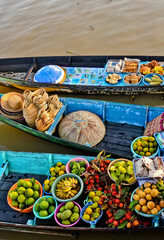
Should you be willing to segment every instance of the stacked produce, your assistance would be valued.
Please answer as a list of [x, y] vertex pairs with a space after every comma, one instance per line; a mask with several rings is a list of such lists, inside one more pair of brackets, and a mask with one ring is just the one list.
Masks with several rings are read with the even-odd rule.
[[60, 180], [57, 184], [56, 190], [55, 192], [57, 197], [61, 199], [69, 199], [73, 197], [78, 193], [80, 189], [80, 185], [78, 181], [79, 180], [73, 177], [65, 177], [65, 178]]
[[133, 144], [133, 146], [132, 146], [135, 153], [141, 156], [150, 156], [154, 154], [155, 152], [156, 154], [157, 149], [157, 145], [158, 145], [153, 136], [148, 137], [144, 136], [146, 137], [142, 137], [136, 140]]
[[54, 199], [51, 197], [41, 197], [43, 198], [39, 199], [37, 203], [35, 204], [34, 209], [37, 213], [38, 211], [39, 216], [42, 217], [46, 217], [53, 213], [55, 211], [56, 205]]
[[136, 84], [140, 82], [141, 78], [142, 77], [138, 75], [134, 73], [135, 74], [132, 74], [125, 76], [124, 81], [125, 83], [130, 84]]
[[57, 214], [57, 218], [60, 223], [64, 225], [70, 225], [74, 223], [79, 219], [80, 215], [79, 216], [80, 211], [79, 207], [74, 202], [70, 201], [61, 206], [58, 213]]
[[89, 205], [85, 210], [83, 214], [83, 216], [82, 216], [85, 221], [93, 221], [99, 218], [102, 210], [101, 209], [98, 204], [97, 202], [94, 203]]
[[107, 205], [108, 204], [103, 201], [106, 199], [107, 199], [107, 197], [102, 191], [98, 190], [97, 191], [93, 192], [95, 191], [90, 191], [87, 197], [87, 202], [92, 202], [96, 204], [94, 205], [97, 205], [97, 208], [99, 204], [100, 205], [102, 209], [106, 209]]
[[163, 67], [161, 66], [160, 65], [156, 60], [152, 60], [150, 63], [144, 64], [141, 65], [140, 68], [139, 72], [144, 75], [151, 73], [156, 73], [162, 75], [163, 75], [164, 71]]
[[134, 174], [133, 166], [133, 162], [129, 161], [121, 160], [122, 161], [117, 160], [116, 159], [114, 164], [111, 163], [109, 167], [109, 170], [111, 178], [115, 181], [128, 184], [134, 183], [136, 180]]
[[77, 161], [79, 162], [74, 161], [70, 161], [69, 164], [70, 172], [74, 174], [79, 175], [79, 176], [85, 172], [86, 172], [86, 170], [87, 166], [85, 161]]
[[153, 74], [155, 75], [152, 75], [152, 77], [148, 77], [149, 75], [146, 77], [145, 75], [145, 79], [143, 79], [151, 85], [160, 85], [163, 81], [163, 79], [157, 75]]
[[57, 162], [55, 165], [50, 168], [50, 175], [53, 177], [55, 177], [55, 179], [60, 176], [66, 173], [65, 168], [66, 170], [66, 166], [61, 162]]
[[109, 74], [106, 78], [106, 82], [109, 82], [111, 84], [115, 84], [119, 82], [120, 79], [121, 81], [121, 76], [119, 74], [113, 73], [114, 74]]
[[33, 178], [28, 180], [24, 179], [20, 179], [16, 184], [16, 187], [8, 193], [9, 198], [12, 200], [11, 203], [12, 206], [18, 208], [22, 210], [27, 208], [33, 205], [38, 198], [39, 198], [41, 194], [41, 190], [40, 186], [37, 181]]
[[158, 180], [157, 184], [152, 183], [152, 184], [149, 182], [145, 182], [144, 185], [143, 185], [135, 190], [135, 192], [133, 196], [133, 200], [135, 201], [131, 202], [134, 204], [136, 210], [142, 213], [156, 215], [163, 207], [164, 209], [164, 185], [163, 180]]

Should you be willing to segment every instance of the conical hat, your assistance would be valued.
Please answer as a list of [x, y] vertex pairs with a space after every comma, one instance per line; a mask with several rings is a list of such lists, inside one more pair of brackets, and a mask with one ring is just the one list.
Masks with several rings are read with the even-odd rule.
[[18, 112], [22, 111], [23, 105], [23, 95], [19, 93], [15, 92], [10, 92], [6, 94], [4, 94], [1, 98], [1, 108], [7, 111], [8, 112]]
[[65, 139], [65, 140], [77, 143], [84, 145], [88, 145], [94, 146], [98, 144], [104, 137], [105, 133], [105, 126], [101, 119], [95, 114], [87, 111], [77, 111], [72, 113], [71, 113], [64, 117], [59, 126], [59, 134], [60, 138]]

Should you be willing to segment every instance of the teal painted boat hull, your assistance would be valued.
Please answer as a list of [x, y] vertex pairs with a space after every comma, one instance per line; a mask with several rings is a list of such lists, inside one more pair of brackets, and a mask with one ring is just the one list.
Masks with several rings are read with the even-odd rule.
[[[152, 120], [164, 112], [163, 108], [143, 106], [144, 105], [138, 105], [118, 103], [102, 101], [72, 98], [59, 98], [63, 103], [63, 108], [59, 112], [55, 119], [54, 123], [50, 127], [45, 133], [39, 131], [31, 128], [24, 124], [21, 124], [6, 117], [0, 114], [0, 121], [3, 122], [20, 130], [52, 142], [80, 150], [86, 151], [86, 153], [91, 152], [95, 154], [103, 150], [112, 155], [112, 157], [122, 157], [132, 159], [133, 155], [130, 148], [131, 142], [136, 138], [143, 135], [147, 122]], [[98, 144], [94, 147], [79, 144], [64, 140], [60, 138], [57, 131], [53, 133], [54, 129], [57, 128], [61, 117], [78, 110], [82, 110], [89, 111], [96, 114], [101, 118], [104, 123], [106, 127], [106, 133], [104, 139]]]

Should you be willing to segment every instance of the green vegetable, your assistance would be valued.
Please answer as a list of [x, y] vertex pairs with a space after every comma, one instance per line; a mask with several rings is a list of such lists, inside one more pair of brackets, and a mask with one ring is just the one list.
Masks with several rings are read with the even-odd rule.
[[127, 225], [128, 221], [125, 221], [121, 223], [118, 225], [119, 230], [120, 229], [121, 229], [125, 227]]
[[123, 217], [126, 212], [127, 211], [123, 209], [119, 209], [116, 213], [115, 215], [115, 219], [118, 220]]

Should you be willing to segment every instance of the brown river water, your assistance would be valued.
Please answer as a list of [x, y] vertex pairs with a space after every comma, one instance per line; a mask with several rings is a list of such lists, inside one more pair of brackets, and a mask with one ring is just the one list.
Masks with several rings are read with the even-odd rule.
[[[10, 0], [0, 0], [0, 58], [37, 56], [74, 55], [164, 55], [164, 46], [163, 42], [164, 36], [163, 26], [164, 20], [164, 1], [160, 0], [156, 1], [152, 0], [99, 0], [95, 1], [91, 0], [50, 0], [46, 1], [40, 0], [30, 0], [26, 1]], [[4, 124], [0, 124], [0, 150], [43, 152], [74, 154], [83, 154], [83, 152], [64, 147], [38, 138], [22, 132]], [[131, 96], [103, 96], [91, 95], [93, 96], [76, 95], [75, 97], [105, 100], [120, 102], [155, 106], [164, 105], [163, 95], [154, 95], [150, 96], [146, 95], [138, 96], [132, 101]], [[90, 232], [86, 234], [80, 233], [78, 237], [79, 240], [86, 238], [91, 239], [95, 238], [96, 240], [102, 237], [105, 239], [132, 239], [137, 240], [138, 238], [145, 239], [144, 233], [131, 233], [128, 235], [120, 235], [108, 233], [103, 233], [99, 234]], [[15, 233], [0, 231], [0, 240], [5, 239], [51, 239], [53, 236], [47, 237], [41, 234], [40, 236], [22, 233]], [[0, 92], [14, 91], [14, 89], [0, 87]], [[150, 240], [155, 238], [155, 232], [146, 234]], [[55, 237], [55, 239], [61, 239], [61, 237]]]

